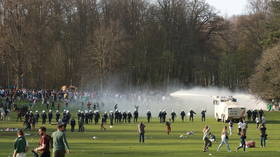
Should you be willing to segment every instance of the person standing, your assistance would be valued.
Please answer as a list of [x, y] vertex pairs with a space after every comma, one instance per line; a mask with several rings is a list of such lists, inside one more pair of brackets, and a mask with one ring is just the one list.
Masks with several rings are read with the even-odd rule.
[[42, 113], [41, 118], [42, 116], [42, 124], [44, 125], [46, 123], [47, 115], [43, 109]]
[[227, 125], [226, 127], [225, 125], [221, 133], [221, 142], [217, 149], [217, 151], [220, 151], [220, 149], [225, 143], [228, 151], [229, 152], [231, 152], [228, 141], [229, 140], [228, 135]]
[[65, 124], [63, 122], [59, 122], [57, 126], [57, 131], [56, 131], [52, 133], [53, 143], [53, 157], [65, 157], [65, 153], [69, 153], [70, 152], [69, 150], [69, 146], [67, 140], [66, 141], [66, 136], [64, 130], [65, 132]]
[[241, 133], [241, 128], [243, 123], [241, 119], [238, 123], [238, 135], [242, 134]]
[[147, 115], [147, 120], [149, 124], [150, 122], [150, 121], [152, 114], [151, 116], [151, 112], [152, 111], [148, 110]]
[[72, 118], [70, 122], [71, 128], [71, 132], [74, 132], [75, 128], [76, 122], [74, 118]]
[[138, 117], [139, 115], [137, 110], [135, 110], [133, 114], [133, 116], [134, 120], [133, 118], [134, 123], [137, 123], [138, 119]]
[[241, 132], [240, 141], [240, 146], [236, 148], [236, 152], [241, 148], [243, 148], [244, 153], [246, 150], [246, 135], [244, 131]]
[[60, 118], [60, 114], [58, 110], [56, 112], [56, 122], [58, 122]]
[[229, 121], [229, 125], [230, 137], [232, 135], [233, 125], [233, 124], [232, 120]]
[[266, 143], [267, 137], [265, 124], [261, 124], [260, 129], [260, 133], [261, 147], [265, 147], [266, 145]]
[[190, 110], [189, 115], [190, 113], [189, 121], [193, 121], [192, 122], [194, 121], [193, 117], [194, 119], [194, 114], [197, 114], [192, 110]]
[[248, 110], [247, 113], [247, 117], [248, 121], [251, 121], [252, 117], [251, 119], [252, 115], [252, 111], [250, 110]]
[[145, 130], [145, 126], [143, 122], [141, 122], [138, 126], [139, 140], [140, 143], [144, 143], [144, 138]]
[[256, 122], [256, 128], [258, 129], [260, 124], [260, 120], [257, 116], [255, 120]]
[[174, 123], [176, 117], [176, 113], [173, 111], [172, 110], [171, 115], [172, 123]]
[[49, 124], [51, 124], [53, 116], [52, 110], [49, 110], [48, 116]]
[[15, 143], [14, 144], [14, 150], [13, 157], [25, 157], [25, 153], [27, 152], [28, 148], [28, 143], [25, 138], [24, 133], [22, 129], [21, 129], [17, 131], [17, 136], [18, 136]]
[[40, 127], [38, 131], [39, 137], [40, 135], [39, 147], [36, 148], [32, 150], [33, 153], [35, 157], [38, 157], [39, 156], [38, 153], [40, 154], [40, 157], [50, 157], [50, 149], [49, 151], [50, 146], [51, 138], [50, 136], [46, 134], [46, 128], [44, 127]]
[[204, 129], [203, 130], [203, 134], [204, 148], [203, 150], [204, 152], [209, 151], [209, 146], [211, 145], [211, 141], [209, 140], [210, 128], [206, 125]]
[[101, 121], [101, 125], [100, 126], [101, 130], [105, 131], [107, 129], [105, 127], [106, 121], [104, 116], [102, 116]]
[[110, 123], [111, 127], [112, 126], [114, 122], [114, 115], [113, 111], [110, 111], [109, 115]]
[[201, 114], [202, 120], [202, 122], [205, 122], [206, 118], [206, 110], [202, 110]]
[[186, 115], [185, 111], [182, 110], [180, 114], [181, 116], [182, 121], [184, 121], [184, 119]]

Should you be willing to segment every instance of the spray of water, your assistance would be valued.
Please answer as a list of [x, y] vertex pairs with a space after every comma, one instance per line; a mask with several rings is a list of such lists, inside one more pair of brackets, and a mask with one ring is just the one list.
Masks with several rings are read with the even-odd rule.
[[160, 110], [165, 110], [169, 116], [171, 112], [174, 111], [178, 114], [183, 110], [187, 112], [192, 109], [199, 115], [202, 110], [207, 110], [207, 115], [214, 115], [213, 96], [232, 96], [236, 98], [240, 105], [244, 106], [248, 109], [266, 109], [266, 103], [253, 95], [242, 91], [232, 92], [226, 89], [216, 88], [204, 88], [196, 87], [196, 88], [176, 90], [173, 90], [169, 92], [153, 91], [147, 91], [123, 92], [116, 92], [108, 91], [101, 94], [97, 99], [91, 100], [93, 102], [101, 102], [105, 105], [99, 109], [104, 112], [113, 111], [115, 104], [118, 104], [118, 109], [122, 112], [126, 111], [126, 112], [130, 111], [133, 112], [138, 105], [139, 109], [140, 116], [145, 116], [147, 111], [149, 110], [152, 112], [153, 118], [157, 116]]

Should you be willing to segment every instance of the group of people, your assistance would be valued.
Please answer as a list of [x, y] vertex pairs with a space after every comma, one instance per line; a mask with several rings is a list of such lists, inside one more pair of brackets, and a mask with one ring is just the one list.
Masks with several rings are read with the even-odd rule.
[[[57, 124], [57, 131], [53, 132], [51, 136], [47, 135], [46, 131], [46, 127], [41, 127], [38, 129], [38, 133], [40, 137], [39, 142], [39, 146], [31, 150], [32, 154], [33, 152], [34, 157], [50, 157], [51, 155], [50, 148], [53, 148], [53, 157], [64, 157], [66, 152], [68, 154], [70, 149], [66, 138], [65, 131], [65, 125], [62, 121]], [[25, 137], [24, 135], [24, 131], [21, 129], [17, 131], [17, 138], [14, 144], [14, 148], [13, 157], [25, 157], [27, 152], [29, 151], [29, 147], [28, 142]]]
[[[249, 146], [254, 146], [255, 144], [255, 142], [251, 141], [250, 142], [246, 142], [247, 136], [247, 132], [248, 124], [241, 119], [238, 124], [238, 129], [237, 134], [238, 134], [240, 139], [240, 143], [236, 150], [237, 151], [242, 148], [244, 152], [245, 150], [246, 152], [246, 147]], [[227, 151], [230, 152], [231, 152], [230, 146], [229, 143], [229, 136], [233, 135], [232, 134], [233, 127], [233, 123], [231, 120], [229, 123], [229, 126], [224, 126], [221, 132], [221, 141], [219, 145], [218, 146], [217, 151], [220, 151], [220, 148], [224, 145], [226, 145]], [[212, 144], [212, 142], [210, 139], [210, 137], [214, 135], [212, 135], [210, 129], [208, 126], [204, 126], [206, 127], [203, 130], [203, 134], [204, 146], [203, 151], [208, 151]], [[261, 123], [259, 127], [258, 126], [260, 133], [260, 145], [261, 147], [265, 147], [266, 145], [267, 135], [268, 137], [266, 130], [267, 130], [266, 125], [265, 123]], [[229, 127], [229, 131], [228, 129]]]

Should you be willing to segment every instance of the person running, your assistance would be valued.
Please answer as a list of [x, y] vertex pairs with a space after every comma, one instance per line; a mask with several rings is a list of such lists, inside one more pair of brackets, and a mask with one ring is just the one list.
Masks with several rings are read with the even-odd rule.
[[170, 134], [171, 130], [171, 120], [167, 121], [166, 122], [166, 129], [168, 136]]
[[22, 129], [21, 129], [17, 131], [17, 136], [18, 136], [15, 143], [14, 144], [14, 150], [13, 157], [25, 157], [25, 153], [27, 152], [28, 148], [28, 143], [26, 139], [25, 138], [24, 133]]
[[145, 126], [143, 122], [141, 122], [138, 126], [139, 140], [140, 143], [144, 143], [144, 138], [145, 130]]
[[260, 138], [261, 142], [259, 143], [261, 143], [261, 147], [265, 147], [266, 145], [266, 143], [267, 137], [265, 124], [261, 124], [260, 129]]
[[32, 150], [32, 151], [34, 155], [34, 157], [38, 157], [39, 156], [38, 153], [40, 154], [40, 157], [50, 157], [50, 149], [49, 151], [51, 138], [50, 136], [46, 134], [46, 128], [44, 127], [40, 127], [38, 131], [39, 137], [40, 135], [39, 147], [36, 148]]
[[210, 128], [206, 125], [204, 129], [203, 128], [203, 133], [204, 147], [203, 151], [205, 151], [203, 152], [209, 151], [209, 146], [211, 145], [211, 141], [209, 139]]
[[228, 151], [229, 152], [231, 152], [231, 150], [229, 146], [228, 139], [229, 141], [228, 134], [227, 126], [225, 126], [222, 131], [221, 134], [221, 142], [217, 149], [217, 151], [220, 151], [220, 149], [225, 143]]
[[244, 131], [242, 131], [240, 137], [240, 146], [236, 148], [236, 152], [241, 148], [243, 148], [244, 153], [246, 150], [246, 135]]
[[64, 133], [65, 129], [65, 124], [63, 122], [59, 122], [57, 126], [57, 131], [56, 131], [52, 133], [53, 143], [53, 157], [64, 157], [65, 155], [65, 153], [69, 153], [70, 151], [69, 152], [69, 147], [68, 143], [66, 139], [65, 132]]

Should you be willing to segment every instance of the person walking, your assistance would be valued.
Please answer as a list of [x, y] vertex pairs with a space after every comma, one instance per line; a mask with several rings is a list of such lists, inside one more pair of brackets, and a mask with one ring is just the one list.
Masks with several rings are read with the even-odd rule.
[[34, 157], [38, 157], [40, 153], [40, 157], [50, 157], [50, 150], [49, 150], [50, 148], [51, 138], [50, 136], [46, 134], [46, 128], [44, 127], [40, 127], [38, 131], [39, 137], [40, 135], [39, 147], [36, 148], [32, 150]]
[[221, 133], [221, 142], [217, 149], [217, 151], [220, 151], [220, 148], [225, 144], [226, 144], [227, 150], [228, 152], [232, 152], [231, 151], [228, 141], [229, 140], [227, 126], [224, 126], [224, 127]]
[[139, 140], [140, 143], [144, 143], [144, 138], [145, 130], [145, 126], [143, 122], [141, 122], [138, 126]]
[[65, 157], [65, 153], [69, 153], [70, 152], [68, 143], [66, 139], [66, 136], [64, 130], [65, 132], [65, 124], [63, 122], [59, 122], [57, 126], [57, 131], [56, 131], [52, 133], [53, 143], [53, 157]]
[[266, 129], [265, 124], [261, 124], [260, 129], [260, 138], [261, 142], [259, 143], [261, 143], [261, 147], [265, 147], [266, 145], [267, 136], [266, 131], [267, 127]]
[[204, 152], [209, 151], [209, 146], [211, 145], [211, 141], [209, 140], [210, 128], [206, 125], [204, 129], [203, 130], [203, 134], [204, 148], [203, 150]]
[[14, 148], [13, 157], [24, 157], [26, 156], [25, 152], [26, 153], [28, 149], [28, 143], [26, 139], [25, 138], [24, 133], [22, 129], [21, 129], [17, 131], [17, 136], [18, 136], [15, 143], [14, 144]]

